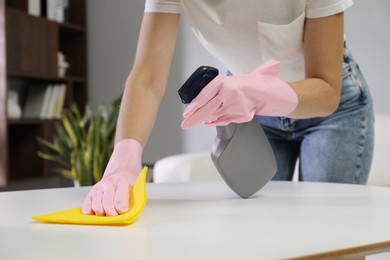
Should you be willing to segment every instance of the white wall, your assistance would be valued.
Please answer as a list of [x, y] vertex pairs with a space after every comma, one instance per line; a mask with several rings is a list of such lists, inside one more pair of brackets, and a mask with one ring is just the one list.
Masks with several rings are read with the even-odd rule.
[[[139, 27], [143, 13], [144, 1], [112, 0], [89, 0], [88, 5], [89, 83], [91, 104], [95, 107], [100, 103], [108, 103], [122, 92], [122, 87], [130, 68], [134, 57]], [[172, 66], [168, 89], [161, 107], [154, 130], [144, 153], [144, 160], [150, 162], [171, 154], [185, 152], [205, 151], [210, 149], [216, 131], [213, 127], [199, 126], [187, 132], [180, 129], [181, 115], [184, 108], [177, 95], [177, 90], [189, 75], [200, 65], [209, 65], [216, 66], [224, 72], [223, 66], [219, 63], [201, 47], [193, 35], [186, 21], [182, 19], [175, 56]], [[375, 103], [376, 112], [390, 114], [390, 89], [387, 76], [390, 71], [390, 15], [390, 0], [354, 0], [354, 6], [346, 11], [345, 18], [345, 28], [348, 44], [355, 58], [358, 62], [370, 86]]]
[[390, 71], [390, 1], [386, 0], [354, 0], [354, 6], [349, 9], [345, 12], [345, 29], [348, 45], [355, 59], [359, 64], [360, 68], [364, 74], [365, 78], [368, 83], [375, 102], [374, 105], [376, 113], [390, 114], [390, 85], [388, 76]]

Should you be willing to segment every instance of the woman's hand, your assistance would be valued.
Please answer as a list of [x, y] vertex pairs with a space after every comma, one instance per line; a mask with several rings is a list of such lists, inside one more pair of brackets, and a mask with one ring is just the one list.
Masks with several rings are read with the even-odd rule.
[[298, 104], [298, 100], [297, 96], [292, 88], [278, 77], [280, 64], [276, 61], [270, 60], [257, 68], [249, 74], [236, 76], [218, 76], [205, 87], [201, 92], [189, 105], [183, 113], [184, 119], [182, 123], [182, 128], [187, 129], [199, 123], [203, 122], [207, 125], [226, 125], [230, 123], [239, 123], [251, 121], [254, 115], [277, 116], [286, 116], [294, 110]]
[[107, 166], [101, 181], [94, 185], [87, 196], [82, 207], [82, 212], [85, 214], [104, 216], [114, 216], [125, 213], [129, 210], [129, 200], [130, 192], [142, 168], [141, 161], [142, 147], [136, 140], [130, 139], [120, 140], [115, 146], [113, 153]]

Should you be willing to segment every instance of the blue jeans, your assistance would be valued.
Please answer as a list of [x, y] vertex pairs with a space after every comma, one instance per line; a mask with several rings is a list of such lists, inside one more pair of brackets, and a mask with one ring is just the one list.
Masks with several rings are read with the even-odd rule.
[[367, 84], [349, 50], [345, 47], [344, 51], [343, 74], [340, 104], [336, 112], [329, 116], [298, 120], [281, 117], [274, 117], [256, 116], [267, 136], [273, 149], [277, 161], [278, 169], [273, 180], [292, 180], [296, 163], [299, 157], [299, 181], [306, 181], [332, 182], [343, 183], [366, 184], [368, 177], [373, 154], [374, 124], [374, 119], [372, 99]]

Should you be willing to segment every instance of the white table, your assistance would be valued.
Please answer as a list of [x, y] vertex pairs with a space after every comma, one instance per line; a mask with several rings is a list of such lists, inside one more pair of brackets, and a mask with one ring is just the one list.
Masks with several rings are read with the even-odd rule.
[[133, 225], [117, 227], [41, 224], [33, 221], [30, 216], [69, 208], [79, 205], [87, 194], [89, 187], [77, 188], [67, 188], [0, 193], [0, 259], [8, 260], [29, 259], [95, 259], [267, 259], [283, 259], [294, 258], [315, 259], [336, 258], [343, 259], [358, 258], [374, 253], [390, 251], [390, 189], [378, 187], [338, 184], [279, 182], [270, 182], [252, 198], [244, 200], [239, 198], [222, 182], [194, 182], [182, 183], [147, 184], [148, 201], [145, 210]]

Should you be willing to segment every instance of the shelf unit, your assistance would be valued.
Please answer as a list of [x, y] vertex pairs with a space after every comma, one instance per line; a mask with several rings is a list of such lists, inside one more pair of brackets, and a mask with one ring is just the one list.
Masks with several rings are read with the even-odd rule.
[[[71, 102], [75, 101], [81, 109], [85, 107], [87, 100], [87, 31], [86, 20], [87, 0], [68, 0], [67, 16], [65, 23], [47, 19], [47, 0], [40, 0], [41, 12], [40, 16], [29, 15], [28, 8], [29, 0], [0, 0], [0, 55], [0, 71], [0, 150], [0, 186], [25, 180], [50, 178], [57, 175], [51, 170], [55, 165], [51, 162], [37, 157], [38, 145], [35, 137], [40, 136], [50, 140], [54, 134], [55, 124], [58, 120], [52, 119], [7, 119], [7, 94], [10, 89], [16, 90], [19, 95], [19, 102], [22, 109], [26, 98], [27, 90], [37, 84], [50, 84], [61, 83], [66, 85], [65, 107], [69, 106]], [[65, 56], [66, 60], [70, 65], [64, 77], [58, 76], [58, 58], [57, 54], [60, 50]]]

